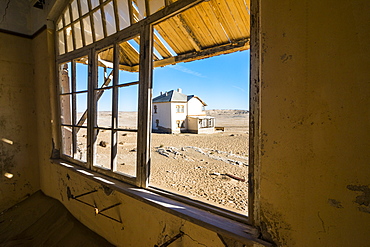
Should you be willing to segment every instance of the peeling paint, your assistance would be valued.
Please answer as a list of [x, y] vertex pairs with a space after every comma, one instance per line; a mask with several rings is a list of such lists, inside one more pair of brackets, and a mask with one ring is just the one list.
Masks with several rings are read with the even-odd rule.
[[265, 203], [264, 209], [261, 213], [261, 222], [260, 231], [262, 235], [262, 239], [272, 243], [274, 243], [278, 246], [294, 246], [294, 241], [291, 237], [290, 231], [292, 230], [290, 224], [286, 223], [283, 219], [286, 218], [281, 213], [276, 211], [270, 203]]
[[354, 191], [361, 192], [362, 194], [356, 197], [356, 199], [357, 200], [353, 201], [359, 205], [358, 209], [362, 212], [370, 214], [370, 189], [368, 185], [347, 185], [347, 189]]

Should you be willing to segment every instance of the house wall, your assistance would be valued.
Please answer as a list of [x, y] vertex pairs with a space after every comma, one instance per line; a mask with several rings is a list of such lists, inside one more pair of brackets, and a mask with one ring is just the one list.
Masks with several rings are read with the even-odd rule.
[[[171, 104], [171, 125], [172, 133], [180, 133], [181, 130], [185, 130], [187, 127], [186, 119], [187, 115], [186, 116], [187, 110], [187, 104], [185, 103], [178, 103], [174, 102], [172, 103]], [[177, 105], [182, 106], [180, 105], [184, 106], [184, 112], [182, 113], [176, 112], [176, 107]], [[185, 123], [185, 128], [178, 128], [177, 120], [181, 121], [184, 121]]]
[[195, 98], [191, 98], [188, 102], [188, 115], [206, 115], [204, 111], [202, 111], [203, 104], [198, 100], [200, 99]]
[[[369, 1], [284, 1], [260, 0], [260, 9], [260, 76], [251, 78], [253, 82], [260, 78], [259, 90], [260, 108], [260, 162], [256, 171], [259, 176], [259, 192], [255, 198], [261, 210], [256, 212], [258, 224], [264, 232], [264, 236], [281, 246], [368, 246], [370, 242], [368, 231], [370, 227], [370, 135], [370, 96], [369, 70], [370, 30]], [[257, 55], [252, 46], [252, 58]], [[257, 95], [252, 94], [252, 98], [257, 99]], [[251, 23], [259, 23], [254, 19]]]
[[[37, 146], [38, 142], [37, 116], [35, 102], [33, 73], [34, 63], [33, 57], [31, 52], [32, 48], [32, 40], [30, 39], [2, 33], [0, 33], [0, 212], [6, 209], [24, 199], [29, 195], [40, 189], [39, 178]], [[12, 174], [13, 178], [8, 178], [4, 176], [7, 173]]]
[[[171, 130], [171, 103], [156, 103], [155, 105], [157, 105], [157, 111], [156, 115], [154, 112], [154, 108], [152, 110], [152, 128], [155, 130], [163, 130], [167, 129], [169, 133]], [[159, 120], [159, 124], [160, 128], [157, 128], [156, 123], [157, 118]], [[154, 107], [154, 103], [153, 106]]]

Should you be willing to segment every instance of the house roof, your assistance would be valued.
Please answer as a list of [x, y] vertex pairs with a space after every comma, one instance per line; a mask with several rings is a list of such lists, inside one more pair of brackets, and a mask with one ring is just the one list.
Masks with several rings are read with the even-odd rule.
[[189, 100], [193, 98], [197, 98], [204, 106], [207, 106], [207, 104], [201, 100], [198, 96], [194, 95], [186, 95], [175, 90], [170, 90], [172, 91], [165, 92], [158, 96], [154, 98], [153, 99], [153, 103], [173, 102], [181, 102], [185, 103], [189, 101]]
[[175, 91], [176, 90], [172, 90], [167, 92], [161, 94], [161, 95], [154, 98], [153, 99], [153, 103], [170, 102], [182, 102], [186, 103], [188, 100], [188, 96], [179, 92]]

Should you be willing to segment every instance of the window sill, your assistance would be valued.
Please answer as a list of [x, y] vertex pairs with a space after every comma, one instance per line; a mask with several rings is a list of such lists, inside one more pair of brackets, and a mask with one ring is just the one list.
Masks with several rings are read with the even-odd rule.
[[140, 188], [134, 186], [85, 168], [60, 159], [51, 159], [51, 163], [62, 166], [69, 170], [101, 184], [128, 196], [171, 214], [193, 223], [224, 236], [235, 240], [243, 244], [249, 245], [252, 244], [259, 244], [263, 246], [272, 246], [272, 244], [258, 238], [259, 234], [258, 230], [251, 226], [205, 210], [187, 204], [164, 196], [151, 190]]

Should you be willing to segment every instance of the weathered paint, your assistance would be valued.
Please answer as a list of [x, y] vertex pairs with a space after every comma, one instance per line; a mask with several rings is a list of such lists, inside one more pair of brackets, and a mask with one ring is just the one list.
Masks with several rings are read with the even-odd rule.
[[255, 223], [260, 226], [266, 239], [270, 239], [280, 246], [368, 246], [370, 241], [368, 230], [370, 226], [369, 202], [370, 168], [369, 163], [370, 131], [370, 97], [369, 68], [370, 32], [368, 25], [370, 18], [366, 10], [370, 8], [370, 1], [282, 1], [260, 0], [259, 48], [260, 52], [260, 74], [252, 78], [253, 82], [259, 80], [259, 94], [252, 97], [260, 97], [260, 122], [258, 127], [260, 142], [259, 162], [257, 166], [259, 178], [258, 191], [254, 204], [260, 211]]
[[[30, 54], [31, 48], [31, 40], [26, 38], [0, 33], [0, 185], [0, 212], [13, 205], [39, 189], [39, 180], [37, 146], [38, 141], [36, 121], [36, 111], [34, 94], [33, 75], [33, 68], [34, 64], [32, 55]], [[6, 173], [11, 174], [6, 177]]]

